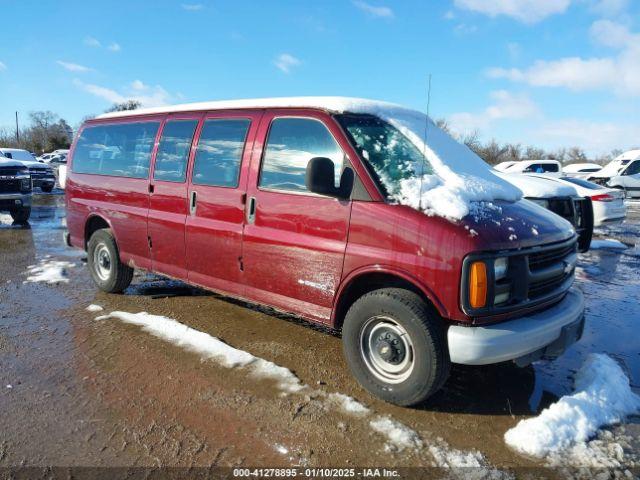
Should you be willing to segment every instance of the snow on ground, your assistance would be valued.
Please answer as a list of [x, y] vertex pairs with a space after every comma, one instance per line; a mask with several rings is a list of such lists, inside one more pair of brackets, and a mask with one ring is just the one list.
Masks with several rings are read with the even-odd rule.
[[418, 449], [422, 448], [423, 444], [420, 438], [416, 432], [405, 425], [387, 416], [379, 416], [370, 421], [370, 425], [373, 430], [385, 436], [388, 442], [386, 446], [387, 449], [400, 451], [412, 448]]
[[[402, 423], [387, 416], [376, 415], [375, 412], [353, 398], [338, 392], [329, 393], [312, 389], [309, 385], [302, 383], [298, 377], [288, 369], [272, 362], [255, 356], [248, 352], [235, 348], [204, 332], [199, 331], [170, 318], [145, 312], [135, 313], [115, 311], [108, 314], [99, 316], [95, 320], [102, 321], [113, 318], [126, 323], [139, 326], [144, 331], [180, 347], [196, 353], [206, 360], [210, 359], [227, 368], [246, 368], [249, 374], [258, 378], [274, 380], [279, 389], [285, 394], [303, 393], [317, 398], [329, 408], [336, 408], [343, 413], [357, 419], [367, 419], [370, 428], [385, 439], [385, 449], [389, 451], [401, 451], [405, 450], [422, 451], [427, 446], [435, 465], [447, 468], [475, 466], [473, 478], [492, 478], [508, 476], [490, 466], [479, 452], [465, 452], [450, 448], [441, 438], [435, 443], [425, 443], [417, 432]], [[276, 445], [276, 449], [284, 454], [286, 448]]]
[[75, 264], [70, 262], [58, 260], [54, 260], [47, 256], [40, 261], [37, 265], [32, 265], [28, 267], [28, 276], [25, 283], [32, 282], [34, 283], [41, 282], [49, 284], [68, 283], [68, 269], [75, 267]]
[[103, 311], [103, 307], [100, 306], [95, 304], [92, 304], [86, 307], [86, 311], [90, 312], [94, 312]]
[[595, 239], [591, 241], [590, 249], [594, 250], [601, 249], [616, 249], [623, 250], [628, 248], [628, 246], [618, 240], [614, 239]]
[[[551, 456], [557, 458], [567, 451], [571, 454], [588, 458], [590, 450], [587, 443], [598, 431], [601, 427], [621, 422], [628, 416], [640, 411], [640, 397], [633, 393], [627, 377], [620, 366], [606, 354], [591, 354], [576, 375], [574, 393], [562, 397], [536, 417], [520, 421], [516, 426], [505, 433], [505, 441], [509, 446], [522, 453], [540, 458]], [[580, 455], [583, 450], [587, 455]]]

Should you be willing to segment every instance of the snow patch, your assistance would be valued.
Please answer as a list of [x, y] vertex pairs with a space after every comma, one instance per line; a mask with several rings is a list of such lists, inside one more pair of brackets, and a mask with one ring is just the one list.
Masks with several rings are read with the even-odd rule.
[[606, 354], [591, 354], [576, 375], [575, 384], [575, 393], [564, 396], [536, 417], [520, 421], [516, 426], [505, 433], [505, 441], [509, 446], [522, 453], [541, 458], [572, 447], [579, 449], [603, 426], [621, 422], [627, 416], [640, 411], [640, 397], [633, 393], [630, 387], [629, 380], [619, 365]]
[[92, 304], [88, 306], [87, 306], [85, 310], [89, 312], [94, 312], [103, 311], [103, 307], [100, 306], [96, 304]]
[[614, 239], [595, 239], [591, 241], [590, 249], [606, 249], [623, 250], [628, 248], [628, 246], [618, 240]]
[[415, 431], [403, 424], [387, 416], [380, 416], [369, 422], [373, 430], [383, 435], [387, 438], [387, 449], [400, 451], [411, 448], [416, 449], [422, 448], [423, 444], [418, 435]]
[[360, 416], [366, 415], [370, 413], [370, 410], [364, 405], [351, 397], [344, 394], [338, 393], [330, 393], [327, 397], [329, 400], [335, 402], [344, 412]]
[[75, 267], [75, 264], [70, 262], [50, 259], [50, 255], [40, 261], [38, 265], [27, 266], [29, 275], [24, 283], [33, 282], [31, 283], [36, 283], [40, 282], [50, 284], [65, 283], [69, 283], [68, 273], [68, 269]]

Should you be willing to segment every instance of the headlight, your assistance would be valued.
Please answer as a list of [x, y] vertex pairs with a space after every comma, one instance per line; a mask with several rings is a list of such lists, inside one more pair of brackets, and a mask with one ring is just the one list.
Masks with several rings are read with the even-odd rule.
[[495, 280], [498, 281], [505, 278], [507, 273], [508, 267], [508, 257], [501, 257], [503, 258], [498, 258], [494, 260], [494, 272]]
[[27, 177], [20, 177], [20, 187], [21, 191], [28, 191], [32, 190], [32, 181], [30, 176], [25, 176]]
[[531, 201], [537, 204], [546, 209], [550, 208], [549, 207], [549, 201], [545, 199], [528, 199]]

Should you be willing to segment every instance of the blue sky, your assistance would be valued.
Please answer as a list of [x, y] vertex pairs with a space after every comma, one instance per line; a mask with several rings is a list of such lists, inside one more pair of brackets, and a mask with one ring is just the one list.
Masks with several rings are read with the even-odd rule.
[[432, 74], [431, 116], [447, 118], [459, 133], [477, 129], [482, 138], [541, 145], [548, 148], [578, 145], [593, 154], [640, 145], [640, 0], [476, 0], [406, 1], [374, 0], [280, 1], [166, 0], [150, 1], [0, 0], [3, 22], [0, 46], [0, 127], [12, 128], [16, 109], [25, 120], [30, 110], [53, 110], [75, 126], [84, 115], [100, 113], [115, 101], [136, 97], [148, 106], [217, 99], [304, 95], [348, 95], [386, 100], [425, 110], [427, 75]]

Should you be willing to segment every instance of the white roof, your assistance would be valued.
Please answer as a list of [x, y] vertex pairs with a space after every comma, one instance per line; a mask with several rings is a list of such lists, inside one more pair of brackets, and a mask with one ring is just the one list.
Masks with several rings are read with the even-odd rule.
[[640, 159], [640, 149], [636, 149], [638, 150], [632, 150], [625, 152], [617, 157], [616, 158], [615, 160], [633, 160]]
[[310, 96], [306, 97], [283, 97], [248, 99], [213, 101], [190, 103], [107, 113], [98, 116], [97, 119], [116, 118], [137, 115], [194, 111], [243, 109], [262, 108], [317, 108], [339, 113], [346, 112], [360, 112], [371, 109], [392, 108], [397, 109], [403, 107], [392, 103], [359, 98], [320, 96]]
[[577, 192], [573, 185], [567, 182], [557, 182], [556, 179], [540, 175], [524, 175], [515, 173], [501, 172], [496, 172], [497, 175], [511, 183], [520, 189], [526, 198], [549, 198], [565, 196], [576, 196]]

